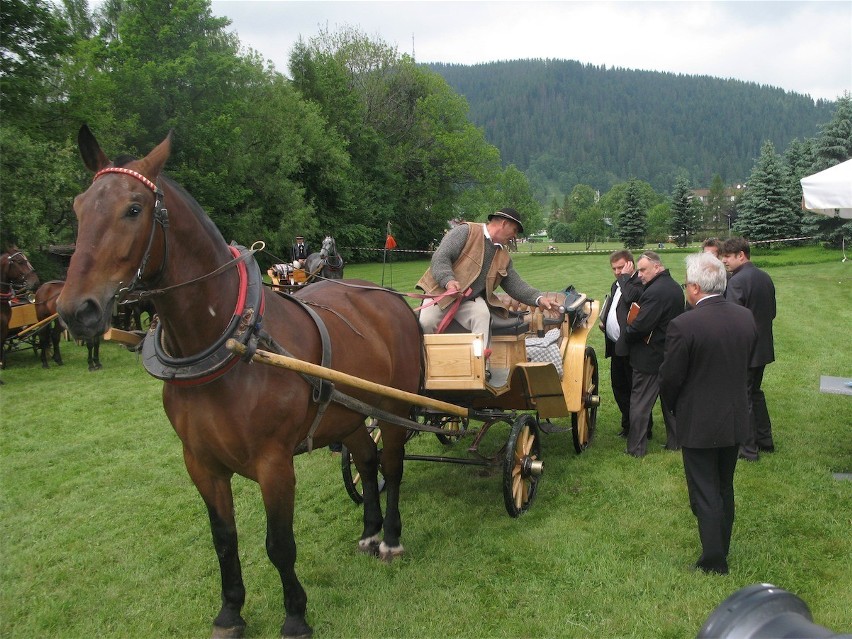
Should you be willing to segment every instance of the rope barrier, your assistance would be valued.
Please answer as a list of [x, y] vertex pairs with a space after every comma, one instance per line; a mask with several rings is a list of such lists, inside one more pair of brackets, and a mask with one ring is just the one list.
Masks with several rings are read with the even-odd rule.
[[[575, 255], [598, 254], [610, 254], [613, 249], [570, 250], [562, 250], [558, 249], [554, 251], [547, 250], [535, 251], [518, 251], [514, 254], [547, 255]], [[341, 248], [349, 250], [397, 253], [426, 254], [433, 254], [434, 250], [400, 249], [398, 248], [390, 249], [370, 247], [354, 247], [346, 246]], [[750, 245], [768, 244], [818, 239], [812, 236], [785, 238], [769, 240], [749, 241]], [[671, 247], [665, 246], [661, 250], [665, 250]], [[686, 247], [674, 247], [680, 249]]]

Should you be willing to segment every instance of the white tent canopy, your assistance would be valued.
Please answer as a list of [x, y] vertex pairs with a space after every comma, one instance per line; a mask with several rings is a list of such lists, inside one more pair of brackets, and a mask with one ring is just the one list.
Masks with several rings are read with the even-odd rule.
[[803, 190], [803, 209], [828, 216], [852, 219], [852, 158], [820, 172], [804, 178], [800, 180]]

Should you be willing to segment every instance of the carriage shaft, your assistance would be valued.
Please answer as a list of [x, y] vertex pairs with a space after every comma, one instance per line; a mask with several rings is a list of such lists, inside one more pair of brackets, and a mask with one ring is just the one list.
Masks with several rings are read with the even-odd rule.
[[[467, 418], [472, 416], [469, 409], [435, 399], [380, 384], [339, 371], [294, 358], [258, 349], [251, 361], [270, 365], [318, 377], [333, 382], [347, 385], [383, 396], [404, 401], [422, 407], [434, 409], [448, 414]], [[241, 355], [245, 354], [246, 349], [244, 345], [230, 338], [226, 344], [228, 349]]]

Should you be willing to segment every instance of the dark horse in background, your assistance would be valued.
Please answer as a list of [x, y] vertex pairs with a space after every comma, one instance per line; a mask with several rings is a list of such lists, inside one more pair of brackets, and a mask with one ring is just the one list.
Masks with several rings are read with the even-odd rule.
[[39, 282], [37, 274], [28, 259], [20, 249], [13, 245], [5, 252], [0, 255], [0, 368], [6, 368], [6, 343], [12, 311], [12, 299], [24, 296], [38, 287]]
[[[63, 365], [60, 348], [61, 338], [66, 327], [58, 316], [39, 330], [39, 348], [41, 352], [42, 368], [48, 368], [48, 351], [52, 346], [52, 359], [58, 365]], [[36, 292], [35, 297], [36, 312], [38, 320], [42, 321], [57, 313], [57, 300], [66, 282], [58, 280], [52, 280], [41, 285]], [[102, 368], [99, 358], [99, 348], [102, 336], [98, 336], [84, 339], [88, 352], [87, 362], [89, 371], [96, 371]]]
[[[267, 517], [266, 553], [281, 576], [286, 614], [281, 631], [284, 637], [308, 636], [313, 632], [306, 619], [307, 596], [295, 572], [296, 546], [293, 527], [295, 492], [294, 454], [341, 440], [350, 449], [362, 478], [364, 497], [363, 529], [358, 546], [362, 551], [376, 551], [388, 559], [402, 552], [399, 495], [406, 429], [383, 422], [382, 464], [387, 500], [384, 517], [379, 500], [377, 448], [364, 425], [365, 414], [332, 401], [316, 423], [320, 405], [313, 401], [316, 380], [291, 371], [242, 361], [224, 348], [225, 338], [255, 336], [304, 361], [318, 363], [330, 357], [332, 368], [384, 385], [416, 393], [420, 389], [422, 336], [416, 318], [402, 297], [367, 282], [358, 282], [363, 288], [322, 281], [304, 289], [298, 299], [276, 295], [263, 286], [259, 269], [250, 252], [229, 246], [195, 199], [162, 172], [171, 150], [171, 134], [141, 160], [123, 157], [111, 163], [85, 125], [77, 138], [85, 165], [96, 174], [91, 186], [74, 200], [78, 226], [77, 245], [59, 301], [59, 312], [74, 336], [92, 337], [106, 331], [115, 295], [143, 288], [154, 301], [158, 319], [143, 343], [143, 361], [149, 372], [165, 381], [163, 396], [164, 409], [181, 441], [186, 467], [207, 508], [221, 575], [221, 608], [214, 621], [214, 636], [241, 636], [246, 625], [240, 613], [245, 599], [230, 478], [236, 473], [259, 483]], [[398, 416], [408, 416], [411, 406], [399, 400], [340, 385], [336, 390]], [[323, 349], [323, 324], [329, 348]], [[256, 319], [262, 313], [262, 331]]]
[[326, 236], [322, 243], [321, 250], [310, 254], [306, 260], [305, 267], [308, 282], [313, 282], [319, 279], [343, 279], [344, 262], [341, 256], [338, 252], [334, 238], [330, 236]]

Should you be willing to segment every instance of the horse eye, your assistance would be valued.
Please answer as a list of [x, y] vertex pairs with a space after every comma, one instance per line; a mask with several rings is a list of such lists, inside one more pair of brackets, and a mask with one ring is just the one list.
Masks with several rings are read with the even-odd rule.
[[142, 212], [142, 208], [140, 204], [134, 203], [129, 206], [126, 215], [129, 217], [138, 217]]

